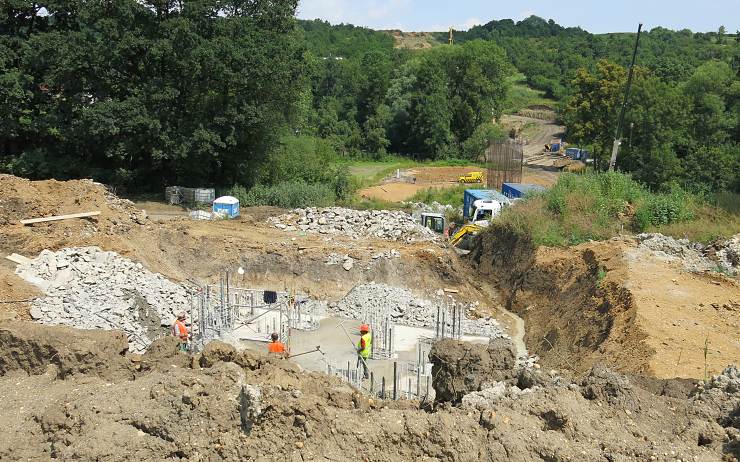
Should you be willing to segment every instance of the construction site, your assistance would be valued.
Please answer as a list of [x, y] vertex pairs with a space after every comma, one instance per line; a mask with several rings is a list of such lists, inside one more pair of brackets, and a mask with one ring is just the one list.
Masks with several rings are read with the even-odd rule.
[[[534, 248], [505, 233], [481, 234], [468, 254], [462, 254], [404, 212], [358, 211], [338, 207], [289, 211], [267, 207], [245, 208], [236, 220], [196, 221], [169, 204], [148, 211], [90, 181], [35, 181], [0, 175], [0, 252], [0, 412], [0, 460], [187, 460], [548, 461], [736, 461], [740, 455], [740, 374], [735, 366], [739, 357], [740, 287], [738, 283], [738, 237], [712, 249], [660, 235], [628, 235], [569, 248]], [[357, 350], [360, 324], [369, 324], [373, 335], [366, 378]], [[182, 311], [191, 336], [185, 353], [170, 328]], [[288, 347], [285, 356], [266, 353], [272, 332]], [[723, 264], [725, 272], [708, 271]]]

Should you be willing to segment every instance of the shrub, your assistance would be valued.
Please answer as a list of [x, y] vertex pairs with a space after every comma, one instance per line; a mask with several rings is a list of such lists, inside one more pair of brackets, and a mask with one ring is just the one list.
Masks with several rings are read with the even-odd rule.
[[[555, 185], [543, 194], [530, 197], [502, 213], [498, 220], [530, 235], [536, 244], [554, 246], [571, 245], [592, 240], [607, 239], [626, 230], [641, 232], [648, 230], [662, 232], [680, 237], [688, 236], [705, 242], [711, 238], [732, 235], [737, 228], [738, 216], [729, 212], [710, 207], [677, 186], [666, 193], [652, 193], [628, 175], [617, 173], [603, 173], [582, 175], [563, 174]], [[699, 218], [700, 223], [691, 223]]]
[[266, 205], [284, 208], [312, 207], [322, 207], [332, 205], [336, 198], [334, 189], [329, 185], [316, 183], [312, 184], [296, 181], [288, 181], [271, 186], [257, 185], [248, 190], [239, 185], [232, 187], [227, 193], [240, 200], [241, 206], [255, 206]]
[[689, 195], [679, 188], [675, 186], [669, 194], [655, 194], [647, 196], [637, 208], [633, 221], [634, 228], [638, 231], [644, 231], [650, 226], [658, 226], [681, 222], [689, 220], [694, 217], [691, 210], [693, 203]]

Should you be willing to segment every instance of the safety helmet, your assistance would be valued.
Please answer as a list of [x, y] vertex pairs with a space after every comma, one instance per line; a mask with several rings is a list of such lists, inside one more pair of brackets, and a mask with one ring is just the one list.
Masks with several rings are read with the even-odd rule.
[[369, 332], [370, 330], [370, 328], [368, 324], [362, 324], [359, 329], [361, 333], [362, 332]]

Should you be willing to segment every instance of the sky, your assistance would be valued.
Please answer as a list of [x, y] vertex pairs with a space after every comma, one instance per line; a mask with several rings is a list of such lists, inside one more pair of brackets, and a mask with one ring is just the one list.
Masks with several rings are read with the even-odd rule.
[[556, 22], [564, 26], [579, 26], [594, 33], [635, 31], [640, 21], [647, 30], [657, 26], [678, 30], [687, 28], [693, 31], [716, 31], [720, 25], [724, 25], [729, 33], [733, 33], [740, 28], [740, 0], [612, 0], [608, 1], [598, 0], [439, 0], [299, 0], [297, 17], [304, 19], [323, 19], [335, 24], [342, 22], [379, 29], [400, 29], [406, 31], [445, 31], [451, 26], [459, 30], [465, 30], [477, 24], [484, 24], [490, 20], [509, 18], [519, 21], [533, 14]]

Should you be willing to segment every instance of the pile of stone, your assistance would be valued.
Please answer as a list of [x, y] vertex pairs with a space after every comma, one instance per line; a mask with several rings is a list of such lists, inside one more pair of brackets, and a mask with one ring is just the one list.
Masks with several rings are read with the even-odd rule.
[[354, 265], [354, 259], [346, 254], [342, 255], [336, 253], [332, 253], [328, 255], [324, 263], [329, 266], [334, 265], [341, 265], [346, 271], [350, 271]]
[[[345, 297], [338, 302], [329, 304], [330, 311], [342, 317], [364, 320], [370, 319], [369, 313], [376, 310], [383, 311], [387, 309], [391, 319], [395, 324], [435, 329], [438, 309], [450, 310], [462, 305], [463, 313], [472, 310], [472, 305], [464, 304], [455, 301], [449, 297], [437, 295], [430, 300], [415, 297], [408, 289], [395, 287], [380, 283], [373, 282], [355, 286]], [[463, 315], [463, 335], [473, 335], [494, 338], [506, 337], [499, 324], [496, 320], [490, 317], [477, 319], [469, 319]], [[446, 316], [447, 332], [452, 332], [451, 317]]]
[[677, 239], [657, 233], [644, 233], [636, 236], [642, 248], [650, 249], [656, 256], [672, 261], [678, 261], [682, 263], [685, 269], [692, 272], [720, 271], [733, 275], [740, 273], [740, 234], [729, 240], [708, 246], [685, 239]]
[[140, 264], [122, 257], [114, 252], [104, 251], [97, 247], [65, 248], [57, 252], [45, 250], [35, 259], [18, 267], [15, 272], [25, 280], [38, 286], [45, 294], [32, 302], [30, 313], [33, 319], [40, 323], [50, 325], [63, 325], [83, 329], [123, 330], [127, 334], [131, 351], [142, 353], [154, 339], [166, 334], [177, 313], [181, 311], [190, 311], [190, 296], [185, 288], [168, 280], [161, 275], [148, 271]]
[[291, 213], [269, 218], [268, 222], [276, 228], [288, 231], [300, 231], [330, 235], [342, 235], [357, 239], [365, 237], [372, 237], [395, 241], [410, 242], [433, 240], [438, 236], [432, 231], [422, 226], [410, 215], [401, 211], [374, 210], [370, 211], [357, 210], [338, 207], [318, 208], [296, 209]]
[[386, 251], [377, 253], [372, 255], [372, 259], [374, 260], [383, 259], [387, 259], [400, 258], [401, 255], [399, 251], [395, 249], [391, 249], [390, 251]]
[[419, 202], [402, 202], [403, 205], [410, 208], [412, 214], [415, 218], [419, 218], [422, 213], [437, 213], [445, 215], [455, 212], [462, 216], [463, 212], [462, 207], [457, 207], [447, 204], [441, 204], [435, 201], [430, 204]]
[[474, 409], [480, 411], [491, 408], [498, 402], [505, 399], [515, 399], [524, 394], [532, 393], [540, 388], [537, 387], [521, 389], [516, 385], [507, 384], [505, 381], [488, 384], [479, 391], [468, 393], [462, 397], [461, 407], [465, 409]]
[[718, 245], [710, 246], [707, 250], [708, 255], [711, 251], [712, 252], [720, 267], [727, 272], [731, 274], [736, 274], [740, 273], [740, 234], [737, 234], [730, 239]]

